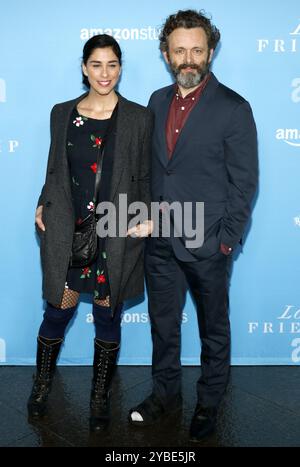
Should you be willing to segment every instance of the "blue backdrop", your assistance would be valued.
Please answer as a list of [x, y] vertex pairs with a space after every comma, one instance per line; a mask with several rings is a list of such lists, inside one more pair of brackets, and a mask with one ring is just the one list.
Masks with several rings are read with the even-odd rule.
[[[299, 0], [271, 0], [244, 2], [239, 0], [165, 1], [116, 0], [110, 4], [101, 0], [54, 0], [50, 2], [10, 0], [1, 3], [0, 34], [0, 208], [1, 218], [0, 241], [1, 254], [0, 283], [0, 363], [5, 364], [34, 364], [36, 335], [42, 317], [41, 276], [39, 249], [34, 227], [34, 213], [37, 199], [44, 180], [49, 142], [49, 111], [55, 103], [74, 98], [82, 93], [80, 64], [83, 44], [93, 34], [104, 32], [114, 35], [120, 42], [124, 55], [123, 72], [119, 90], [127, 98], [146, 105], [152, 91], [171, 83], [171, 78], [161, 58], [157, 40], [158, 30], [167, 16], [179, 9], [204, 7], [222, 33], [221, 44], [214, 60], [213, 71], [221, 82], [237, 91], [250, 101], [258, 127], [260, 166], [260, 187], [246, 243], [234, 266], [231, 287], [232, 364], [300, 364], [300, 302], [299, 298], [300, 232], [299, 174], [300, 170], [300, 130], [299, 119], [300, 97], [300, 23]], [[151, 364], [151, 340], [146, 300], [124, 311], [120, 364]], [[75, 320], [68, 333], [60, 359], [60, 364], [90, 364], [92, 359], [92, 342], [94, 331], [91, 321], [91, 305], [82, 300]], [[195, 364], [199, 362], [199, 341], [194, 309], [189, 296], [183, 314], [182, 364]]]

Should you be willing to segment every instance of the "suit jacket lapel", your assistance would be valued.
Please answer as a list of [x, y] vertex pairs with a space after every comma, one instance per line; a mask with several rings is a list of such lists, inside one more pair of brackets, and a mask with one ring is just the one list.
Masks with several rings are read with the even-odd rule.
[[65, 106], [60, 109], [61, 113], [59, 121], [57, 122], [58, 128], [58, 145], [59, 149], [58, 153], [58, 157], [61, 157], [61, 182], [66, 195], [72, 206], [71, 182], [70, 179], [70, 174], [68, 162], [67, 149], [67, 135], [69, 123], [73, 109], [76, 107], [78, 103], [86, 97], [89, 93], [85, 93], [78, 98], [68, 102]]
[[158, 152], [161, 161], [164, 166], [168, 165], [169, 160], [168, 155], [166, 135], [166, 126], [169, 110], [174, 94], [174, 87], [173, 85], [168, 88], [164, 97], [161, 102], [160, 106], [159, 111], [156, 115], [156, 129], [158, 137], [158, 141], [161, 146]]
[[202, 121], [206, 118], [205, 115], [205, 109], [209, 103], [210, 99], [214, 93], [219, 83], [213, 73], [205, 88], [201, 96], [199, 101], [192, 110], [181, 132], [176, 144], [170, 163], [174, 164], [179, 159], [187, 140], [195, 130], [195, 121], [197, 124], [197, 126], [201, 126]]
[[110, 194], [110, 201], [113, 202], [119, 184], [126, 160], [126, 155], [130, 139], [130, 135], [132, 131], [132, 125], [135, 123], [130, 121], [130, 113], [128, 110], [127, 100], [118, 93], [118, 107], [117, 111], [116, 122], [109, 138], [108, 145], [113, 145], [113, 167]]

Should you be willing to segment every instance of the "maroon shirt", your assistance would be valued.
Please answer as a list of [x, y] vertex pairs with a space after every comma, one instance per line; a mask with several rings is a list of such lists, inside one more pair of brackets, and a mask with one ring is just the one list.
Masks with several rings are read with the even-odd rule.
[[166, 125], [166, 135], [168, 154], [169, 159], [171, 158], [178, 138], [187, 120], [190, 113], [194, 107], [198, 102], [205, 87], [210, 77], [210, 73], [207, 76], [200, 85], [200, 86], [183, 98], [180, 93], [179, 89], [177, 85], [175, 85], [175, 93], [170, 106], [167, 120]]

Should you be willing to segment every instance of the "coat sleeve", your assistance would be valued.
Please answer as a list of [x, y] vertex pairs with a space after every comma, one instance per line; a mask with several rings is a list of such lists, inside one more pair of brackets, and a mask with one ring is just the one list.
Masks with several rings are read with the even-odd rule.
[[223, 218], [223, 227], [221, 239], [221, 243], [233, 248], [242, 238], [243, 233], [250, 216], [251, 210], [251, 203], [257, 188], [258, 178], [257, 132], [251, 108], [248, 102], [244, 101], [234, 109], [225, 139], [225, 162], [228, 175], [229, 187], [225, 214]]
[[147, 110], [145, 121], [144, 135], [143, 136], [142, 151], [139, 170], [139, 188], [140, 200], [147, 205], [148, 211], [148, 219], [150, 219], [151, 207], [151, 193], [150, 188], [151, 166], [151, 153], [152, 143], [153, 121], [153, 116], [151, 111]]
[[54, 123], [56, 116], [57, 109], [57, 105], [56, 105], [52, 108], [50, 116], [50, 132], [51, 138], [48, 159], [46, 174], [45, 182], [38, 200], [37, 207], [43, 205], [47, 196], [47, 189], [51, 179], [50, 178], [53, 169], [54, 163], [54, 159], [55, 157], [53, 149], [54, 139]]

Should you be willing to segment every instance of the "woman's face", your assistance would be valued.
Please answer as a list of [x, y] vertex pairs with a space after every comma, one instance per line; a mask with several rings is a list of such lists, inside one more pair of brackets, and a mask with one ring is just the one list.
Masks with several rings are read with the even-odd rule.
[[88, 77], [91, 89], [99, 95], [108, 95], [115, 87], [118, 81], [121, 71], [121, 67], [118, 58], [111, 47], [106, 47], [104, 48], [98, 48], [94, 49], [87, 62], [88, 63], [82, 65], [84, 75]]

